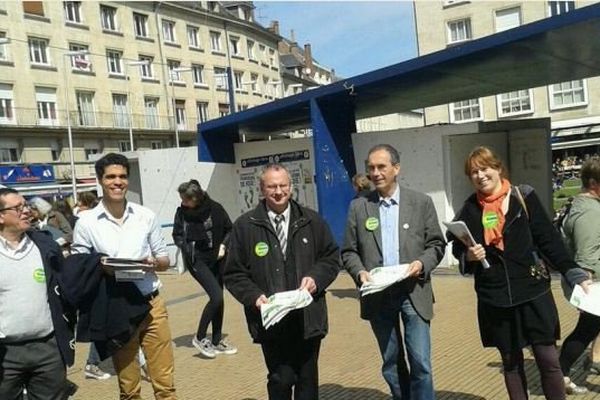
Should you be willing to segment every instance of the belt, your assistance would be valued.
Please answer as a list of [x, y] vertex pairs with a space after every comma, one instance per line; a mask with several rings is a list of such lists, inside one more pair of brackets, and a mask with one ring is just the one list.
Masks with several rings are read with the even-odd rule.
[[145, 299], [148, 301], [150, 301], [159, 296], [159, 291], [158, 289], [145, 296]]

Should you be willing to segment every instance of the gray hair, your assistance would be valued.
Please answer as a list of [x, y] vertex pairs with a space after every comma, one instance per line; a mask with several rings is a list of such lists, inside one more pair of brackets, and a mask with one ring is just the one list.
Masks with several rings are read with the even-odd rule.
[[52, 209], [52, 205], [42, 198], [40, 197], [35, 197], [29, 200], [30, 207], [38, 211], [41, 215], [45, 217]]
[[264, 182], [264, 177], [267, 172], [271, 170], [277, 171], [282, 170], [286, 172], [290, 186], [291, 188], [292, 182], [291, 175], [288, 169], [283, 164], [277, 163], [271, 163], [267, 165], [266, 165], [262, 171], [260, 177], [260, 187], [262, 190]]
[[369, 150], [367, 158], [374, 152], [382, 150], [387, 151], [390, 156], [390, 158], [392, 165], [396, 165], [400, 164], [400, 156], [397, 150], [392, 146], [388, 144], [379, 144], [374, 146]]
[[204, 198], [205, 194], [201, 187], [200, 183], [194, 179], [189, 180], [191, 181], [185, 182], [180, 184], [177, 190], [180, 195], [185, 198], [194, 200], [198, 202]]

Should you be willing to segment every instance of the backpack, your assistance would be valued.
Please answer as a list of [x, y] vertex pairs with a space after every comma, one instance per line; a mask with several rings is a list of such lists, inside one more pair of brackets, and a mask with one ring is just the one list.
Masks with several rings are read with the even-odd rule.
[[553, 225], [558, 232], [563, 233], [563, 224], [571, 209], [573, 203], [574, 197], [569, 197], [566, 203], [559, 209], [552, 222]]

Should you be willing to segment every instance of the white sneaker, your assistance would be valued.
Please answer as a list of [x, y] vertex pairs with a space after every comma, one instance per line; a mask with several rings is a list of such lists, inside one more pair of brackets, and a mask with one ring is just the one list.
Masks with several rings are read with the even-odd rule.
[[103, 371], [99, 366], [91, 364], [87, 364], [84, 369], [85, 377], [90, 379], [105, 380], [110, 378], [112, 376], [108, 373]]
[[223, 354], [232, 355], [237, 353], [238, 349], [234, 346], [223, 340], [222, 340], [215, 346], [214, 347], [214, 352], [217, 354]]
[[215, 348], [211, 341], [207, 338], [203, 338], [200, 342], [195, 335], [192, 340], [193, 346], [204, 356], [208, 358], [214, 359], [216, 357]]
[[578, 395], [585, 394], [589, 391], [588, 390], [585, 386], [580, 386], [571, 381], [569, 377], [564, 377], [565, 387], [566, 394], [571, 395]]

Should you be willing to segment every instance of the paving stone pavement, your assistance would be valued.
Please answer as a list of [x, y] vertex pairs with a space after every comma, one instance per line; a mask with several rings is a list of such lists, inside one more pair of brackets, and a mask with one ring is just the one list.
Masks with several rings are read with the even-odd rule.
[[[241, 306], [227, 293], [224, 330], [228, 340], [239, 348], [239, 353], [231, 356], [223, 355], [213, 360], [203, 359], [191, 344], [192, 336], [196, 330], [200, 312], [208, 299], [189, 274], [179, 275], [166, 273], [160, 276], [164, 286], [160, 292], [167, 299], [175, 356], [175, 378], [179, 399], [190, 400], [202, 399], [219, 400], [266, 400], [266, 370], [259, 346], [252, 344], [246, 326]], [[475, 298], [472, 279], [462, 277], [439, 268], [433, 279], [436, 301], [432, 332], [434, 381], [438, 400], [486, 400], [507, 399], [500, 369], [500, 360], [494, 349], [482, 349], [477, 328]], [[348, 274], [342, 273], [331, 286], [328, 295], [330, 333], [323, 342], [320, 357], [320, 400], [387, 400], [391, 398], [380, 372], [381, 363], [376, 344], [368, 323], [359, 319], [358, 301], [353, 283]], [[69, 378], [80, 387], [74, 400], [118, 399], [117, 380], [114, 376], [105, 381], [85, 380], [83, 371], [89, 345], [79, 343], [77, 347], [76, 363], [69, 371]], [[559, 279], [553, 279], [552, 285], [561, 318], [563, 338], [572, 330], [577, 318], [577, 311], [568, 305], [561, 295]], [[526, 351], [526, 366], [532, 400], [544, 399], [531, 353]], [[587, 400], [600, 399], [600, 376], [588, 375], [587, 383], [590, 393], [584, 396], [569, 396], [570, 399]], [[575, 366], [573, 379], [580, 384], [587, 381], [579, 362]], [[153, 399], [151, 384], [143, 381], [142, 394], [144, 399]], [[114, 373], [109, 360], [101, 366]]]

